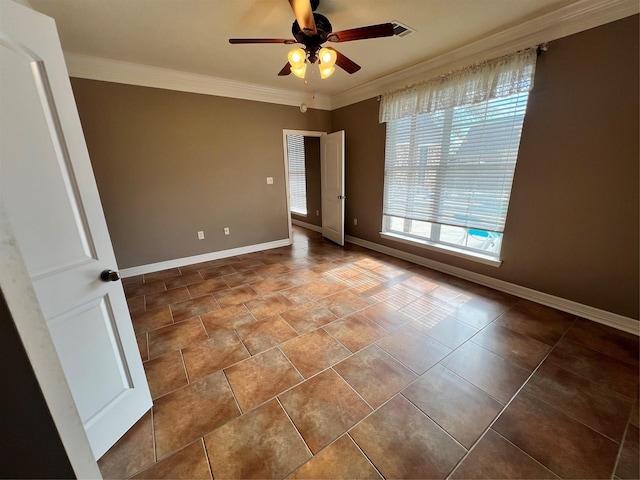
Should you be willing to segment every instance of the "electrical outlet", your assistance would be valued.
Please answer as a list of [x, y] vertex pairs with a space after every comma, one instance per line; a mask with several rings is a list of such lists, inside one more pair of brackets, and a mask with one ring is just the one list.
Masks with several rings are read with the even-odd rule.
[[354, 217], [353, 223], [354, 225], [358, 225], [358, 220], [355, 218]]
[[267, 177], [266, 182], [267, 180], [267, 184], [271, 184], [270, 185], [274, 183], [273, 181], [273, 177]]
[[225, 227], [224, 230], [224, 235], [229, 235], [230, 233], [230, 231], [228, 227]]
[[316, 216], [319, 216], [320, 214], [319, 210], [316, 210]]
[[204, 236], [204, 232], [202, 231], [198, 231], [197, 234], [197, 236], [199, 240], [203, 240], [205, 238]]

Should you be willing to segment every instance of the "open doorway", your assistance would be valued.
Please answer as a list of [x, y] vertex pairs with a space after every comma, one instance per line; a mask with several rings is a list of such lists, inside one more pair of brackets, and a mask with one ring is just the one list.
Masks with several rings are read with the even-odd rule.
[[283, 142], [287, 184], [287, 198], [290, 224], [298, 225], [322, 233], [321, 161], [320, 137], [327, 134], [324, 132], [293, 130], [283, 130]]
[[322, 233], [324, 237], [340, 245], [344, 245], [345, 177], [345, 157], [344, 153], [345, 135], [344, 130], [332, 133], [283, 130], [287, 204], [289, 216], [289, 230], [291, 239], [291, 225], [296, 224]]

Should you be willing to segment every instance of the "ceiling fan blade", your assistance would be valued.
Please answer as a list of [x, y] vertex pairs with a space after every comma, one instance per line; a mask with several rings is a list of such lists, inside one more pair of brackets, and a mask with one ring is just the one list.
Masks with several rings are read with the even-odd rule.
[[352, 74], [356, 72], [362, 68], [350, 59], [333, 48], [327, 47], [336, 52], [337, 56], [336, 61], [336, 65], [346, 71], [347, 73]]
[[289, 39], [267, 38], [233, 38], [229, 39], [229, 44], [290, 44], [294, 44], [298, 42], [294, 39]]
[[286, 76], [290, 74], [291, 72], [291, 67], [290, 63], [287, 62], [285, 65], [278, 74], [278, 76]]
[[317, 31], [310, 0], [289, 0], [292, 9], [295, 17], [302, 32], [308, 35], [315, 35]]
[[373, 25], [351, 29], [331, 33], [327, 38], [328, 41], [335, 42], [343, 42], [374, 38], [385, 37], [394, 35], [393, 25], [390, 23], [385, 23], [383, 24]]

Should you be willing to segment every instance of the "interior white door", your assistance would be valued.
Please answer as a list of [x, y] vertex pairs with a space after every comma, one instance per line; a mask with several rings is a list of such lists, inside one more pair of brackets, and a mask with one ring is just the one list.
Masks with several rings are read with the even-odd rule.
[[322, 230], [323, 236], [340, 245], [344, 245], [344, 226], [345, 194], [345, 131], [339, 131], [320, 137], [321, 157], [321, 186], [322, 208]]
[[54, 22], [50, 18], [8, 0], [0, 0], [0, 200], [7, 214], [62, 366], [94, 455], [98, 458], [150, 408], [152, 403], [121, 283], [100, 281], [100, 273], [106, 269], [117, 270], [116, 263]]

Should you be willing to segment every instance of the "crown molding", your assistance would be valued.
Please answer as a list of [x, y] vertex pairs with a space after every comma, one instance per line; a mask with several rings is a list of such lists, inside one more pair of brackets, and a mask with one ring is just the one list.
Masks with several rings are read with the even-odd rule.
[[557, 10], [499, 32], [431, 59], [332, 96], [331, 105], [332, 110], [363, 101], [434, 76], [444, 74], [456, 68], [476, 62], [486, 60], [583, 31], [639, 13], [640, 5], [637, 0], [580, 0]]
[[230, 80], [221, 78], [67, 52], [65, 58], [70, 76], [81, 78], [234, 98], [293, 106], [306, 103], [308, 107], [324, 110], [332, 110], [356, 103], [431, 77], [446, 73], [455, 68], [479, 61], [485, 60], [567, 36], [639, 13], [640, 5], [636, 0], [581, 0], [521, 24], [506, 29], [472, 43], [394, 73], [383, 76], [359, 86], [333, 95], [311, 95], [307, 93]]
[[308, 107], [324, 110], [330, 110], [330, 98], [322, 95], [315, 95], [283, 89], [277, 89], [265, 86], [169, 69], [102, 58], [69, 52], [64, 53], [69, 75], [72, 77], [180, 91], [263, 102], [294, 106], [298, 107], [302, 103], [306, 103]]

